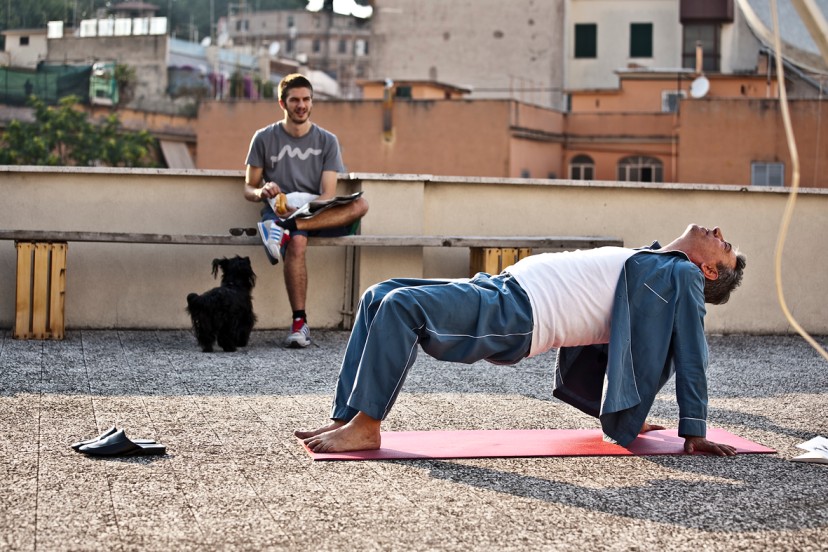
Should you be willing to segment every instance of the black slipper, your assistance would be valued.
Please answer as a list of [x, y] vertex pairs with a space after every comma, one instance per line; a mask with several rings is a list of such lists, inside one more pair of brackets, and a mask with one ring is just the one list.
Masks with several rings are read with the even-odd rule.
[[166, 446], [158, 443], [147, 443], [142, 440], [130, 440], [126, 435], [123, 428], [103, 439], [90, 444], [81, 446], [78, 450], [85, 454], [93, 456], [125, 456], [148, 455], [162, 455], [166, 453]]
[[113, 426], [106, 430], [102, 433], [96, 437], [71, 444], [71, 448], [77, 451], [84, 445], [90, 444], [108, 437], [117, 431], [117, 427], [113, 425]]
[[[80, 448], [85, 445], [91, 444], [109, 437], [117, 431], [117, 427], [114, 425], [96, 437], [74, 443], [70, 447], [78, 452]], [[156, 441], [148, 439], [136, 439], [134, 442], [138, 444], [152, 444]]]

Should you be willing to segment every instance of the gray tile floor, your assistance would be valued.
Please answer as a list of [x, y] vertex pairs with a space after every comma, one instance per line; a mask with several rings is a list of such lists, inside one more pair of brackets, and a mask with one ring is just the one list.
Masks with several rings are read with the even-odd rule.
[[[313, 462], [291, 435], [294, 429], [324, 423], [347, 332], [314, 332], [315, 343], [305, 351], [280, 349], [281, 333], [255, 332], [249, 347], [236, 353], [202, 354], [187, 331], [70, 331], [64, 341], [17, 341], [7, 329], [0, 332], [0, 549], [21, 550], [573, 550], [669, 549], [674, 550], [825, 550], [828, 545], [828, 467], [788, 462], [800, 452], [793, 446], [815, 435], [828, 436], [828, 364], [798, 337], [711, 337], [710, 423], [779, 450], [777, 455], [748, 455], [725, 459], [705, 457], [549, 458], [364, 462]], [[420, 355], [385, 430], [500, 428], [595, 428], [595, 421], [550, 397], [551, 353], [511, 367], [448, 365]], [[84, 457], [68, 448], [73, 441], [94, 435], [116, 422], [133, 437], [153, 437], [168, 446], [167, 456], [107, 460]], [[677, 414], [671, 385], [657, 399], [651, 419], [674, 427]]]

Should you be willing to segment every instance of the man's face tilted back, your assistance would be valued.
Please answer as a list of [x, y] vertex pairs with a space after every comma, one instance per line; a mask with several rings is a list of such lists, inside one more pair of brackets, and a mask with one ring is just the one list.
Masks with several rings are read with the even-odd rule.
[[293, 123], [297, 125], [301, 125], [308, 121], [312, 110], [312, 92], [309, 88], [303, 87], [296, 87], [288, 90], [284, 100], [280, 99], [279, 104], [285, 112], [286, 117]]
[[722, 231], [717, 227], [710, 229], [692, 223], [675, 242], [676, 248], [682, 250], [702, 271], [707, 279], [715, 280], [718, 276], [718, 268], [720, 264], [730, 268], [736, 268], [736, 252], [731, 244], [724, 239]]

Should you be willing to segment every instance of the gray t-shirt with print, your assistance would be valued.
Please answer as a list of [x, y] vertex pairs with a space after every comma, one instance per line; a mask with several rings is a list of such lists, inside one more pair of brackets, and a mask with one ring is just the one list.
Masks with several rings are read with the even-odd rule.
[[294, 192], [321, 193], [320, 184], [323, 171], [345, 172], [338, 141], [335, 135], [314, 124], [311, 125], [310, 131], [300, 138], [294, 138], [285, 131], [281, 121], [258, 130], [252, 138], [246, 162], [247, 166], [262, 167], [265, 181], [276, 182], [284, 193]]

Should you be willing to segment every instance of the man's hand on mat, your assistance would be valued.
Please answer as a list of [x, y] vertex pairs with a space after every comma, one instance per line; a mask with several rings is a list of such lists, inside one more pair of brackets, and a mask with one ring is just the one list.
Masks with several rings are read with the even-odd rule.
[[665, 427], [660, 425], [650, 424], [646, 422], [644, 422], [639, 433], [643, 433], [656, 430], [661, 430], [666, 429]]
[[698, 452], [705, 452], [720, 456], [732, 456], [736, 455], [736, 449], [730, 445], [715, 443], [708, 440], [702, 437], [686, 437], [685, 440], [684, 449], [686, 453], [691, 454]]

